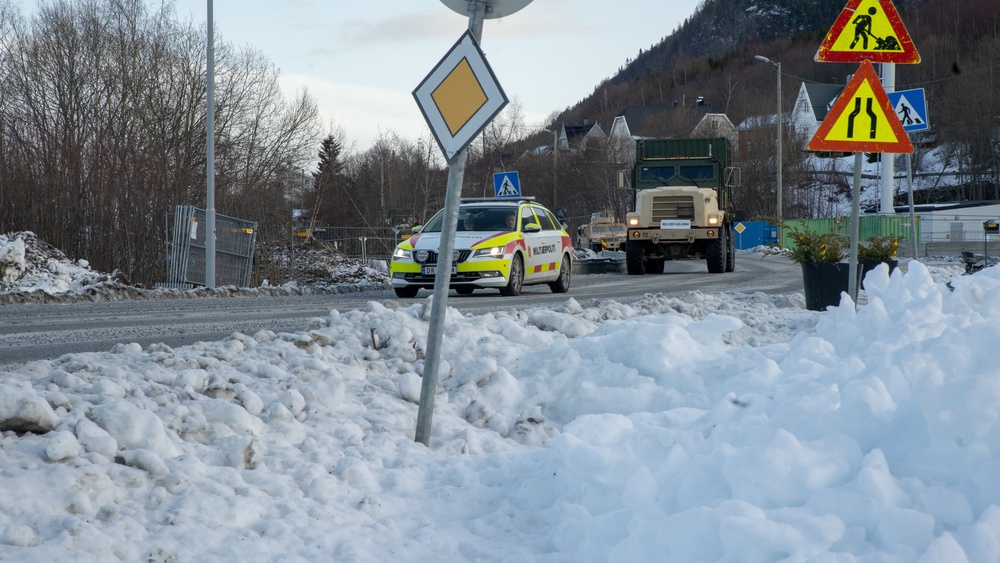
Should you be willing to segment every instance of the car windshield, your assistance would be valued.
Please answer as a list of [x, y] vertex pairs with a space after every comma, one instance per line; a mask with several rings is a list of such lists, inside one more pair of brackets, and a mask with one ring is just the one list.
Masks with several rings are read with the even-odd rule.
[[[458, 231], [482, 231], [513, 230], [512, 223], [516, 225], [516, 216], [517, 208], [513, 206], [500, 206], [492, 207], [476, 206], [472, 207], [462, 206], [459, 210]], [[444, 213], [442, 209], [431, 218], [421, 230], [421, 232], [441, 232], [443, 227]]]

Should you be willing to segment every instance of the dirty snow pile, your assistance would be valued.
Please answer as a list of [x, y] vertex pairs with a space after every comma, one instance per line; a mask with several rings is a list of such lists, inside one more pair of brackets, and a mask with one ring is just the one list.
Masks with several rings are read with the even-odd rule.
[[200, 287], [188, 290], [166, 289], [146, 289], [128, 284], [120, 273], [103, 273], [92, 270], [87, 260], [70, 261], [63, 252], [40, 240], [31, 232], [0, 234], [0, 303], [76, 301], [81, 300], [168, 299], [262, 295], [291, 295], [353, 292], [387, 288], [389, 284], [387, 268], [384, 262], [375, 261], [365, 264], [323, 248], [315, 248], [289, 253], [281, 258], [295, 280], [275, 285], [266, 280], [257, 288], [218, 287], [214, 289]]
[[316, 318], [300, 332], [244, 334], [179, 348], [122, 344], [110, 352], [67, 355], [0, 374], [0, 560], [43, 561], [661, 562], [665, 561], [1000, 562], [1000, 376], [995, 350], [1000, 335], [1000, 268], [940, 283], [923, 263], [911, 262], [906, 272], [880, 267], [867, 277], [867, 303], [856, 310], [848, 300], [824, 313], [808, 312], [787, 296], [691, 293], [677, 299], [652, 294], [633, 304], [566, 301], [558, 307], [470, 316], [448, 309], [429, 448], [414, 441], [431, 301], [370, 303], [366, 309]]
[[94, 287], [115, 282], [116, 276], [93, 271], [86, 260], [71, 261], [59, 250], [41, 241], [31, 232], [0, 234], [0, 293], [6, 294], [16, 292], [28, 293], [41, 292], [50, 295], [77, 292], [85, 288]]

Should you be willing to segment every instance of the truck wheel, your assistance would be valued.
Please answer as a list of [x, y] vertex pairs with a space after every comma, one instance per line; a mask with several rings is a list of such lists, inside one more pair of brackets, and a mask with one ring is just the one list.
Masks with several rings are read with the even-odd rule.
[[565, 293], [570, 289], [571, 271], [570, 259], [564, 255], [560, 268], [557, 280], [548, 284], [553, 293]]
[[706, 250], [706, 260], [709, 273], [722, 273], [726, 271], [727, 259], [727, 251], [729, 246], [728, 239], [726, 235], [726, 229], [723, 227], [719, 232], [719, 237], [708, 242]]
[[509, 278], [508, 283], [505, 287], [500, 289], [500, 294], [504, 296], [518, 296], [521, 292], [523, 283], [524, 273], [523, 260], [520, 254], [515, 254], [511, 261]]
[[726, 264], [726, 272], [733, 272], [735, 269], [735, 258], [736, 254], [735, 243], [735, 238], [732, 234], [731, 229], [727, 229], [729, 243], [728, 248]]
[[641, 242], [630, 240], [626, 244], [626, 261], [627, 273], [630, 275], [643, 275], [645, 272], [643, 261], [643, 248]]

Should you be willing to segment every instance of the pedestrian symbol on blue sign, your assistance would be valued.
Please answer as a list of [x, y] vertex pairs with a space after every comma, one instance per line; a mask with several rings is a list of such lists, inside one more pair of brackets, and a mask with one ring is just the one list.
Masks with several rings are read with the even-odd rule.
[[929, 129], [924, 91], [924, 88], [892, 92], [887, 93], [888, 98], [903, 126], [904, 131], [908, 132], [921, 131]]
[[494, 173], [493, 177], [494, 181], [495, 197], [500, 198], [516, 198], [521, 197], [521, 192], [519, 183], [518, 172], [512, 172]]

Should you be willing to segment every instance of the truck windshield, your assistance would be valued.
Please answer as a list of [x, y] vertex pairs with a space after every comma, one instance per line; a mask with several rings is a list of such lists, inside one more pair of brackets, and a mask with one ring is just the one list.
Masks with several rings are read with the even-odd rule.
[[711, 165], [682, 165], [680, 168], [680, 176], [685, 179], [694, 181], [701, 180], [708, 180], [714, 178], [714, 167]]
[[640, 170], [640, 182], [657, 182], [666, 183], [675, 176], [675, 171], [673, 166], [664, 167], [644, 166]]

